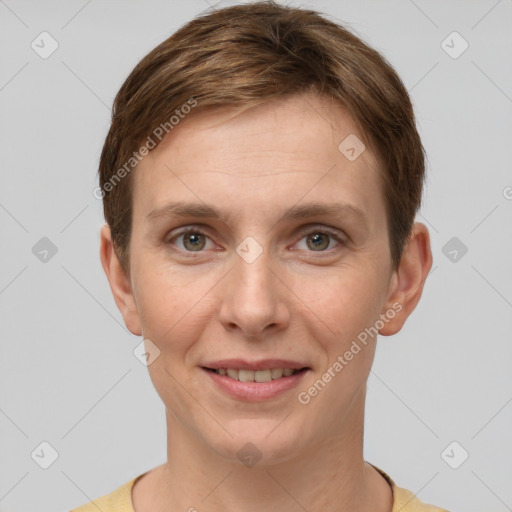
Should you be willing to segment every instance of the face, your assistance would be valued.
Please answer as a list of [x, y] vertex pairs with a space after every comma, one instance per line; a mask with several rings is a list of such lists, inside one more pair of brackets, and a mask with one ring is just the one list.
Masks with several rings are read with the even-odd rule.
[[[343, 152], [337, 147], [350, 134], [363, 138], [346, 112], [326, 98], [295, 95], [238, 113], [224, 108], [194, 113], [180, 122], [163, 142], [140, 163], [134, 176], [133, 225], [130, 246], [130, 285], [135, 306], [130, 329], [156, 345], [161, 353], [149, 366], [150, 376], [170, 415], [195, 439], [223, 457], [232, 458], [250, 440], [267, 460], [279, 461], [312, 449], [331, 436], [349, 433], [358, 426], [366, 383], [374, 355], [376, 338], [369, 336], [350, 360], [344, 356], [361, 333], [372, 326], [391, 308], [390, 290], [393, 280], [384, 198], [375, 158], [367, 147], [354, 161], [351, 150]], [[261, 363], [259, 379], [267, 380], [266, 368], [294, 367], [308, 369], [267, 383], [237, 383], [230, 377], [215, 374], [204, 368], [238, 366]], [[308, 393], [320, 378], [325, 384]], [[242, 372], [238, 377], [253, 379], [250, 373]], [[330, 369], [331, 379], [321, 377]], [[171, 208], [170, 203], [180, 203], [180, 208]]]

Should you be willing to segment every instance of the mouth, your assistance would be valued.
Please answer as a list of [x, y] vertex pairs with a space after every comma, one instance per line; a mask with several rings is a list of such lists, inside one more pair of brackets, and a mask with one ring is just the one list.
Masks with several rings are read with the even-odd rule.
[[290, 392], [298, 386], [308, 372], [312, 371], [312, 368], [300, 362], [286, 359], [274, 358], [255, 361], [251, 361], [244, 359], [225, 359], [207, 362], [200, 368], [213, 384], [213, 389], [239, 401], [250, 402], [259, 402], [278, 398]]
[[258, 370], [254, 370], [230, 368], [215, 368], [201, 367], [204, 369], [215, 374], [227, 377], [233, 380], [244, 382], [265, 383], [294, 376], [299, 373], [304, 373], [311, 368], [305, 367], [297, 369], [289, 368], [270, 368]]

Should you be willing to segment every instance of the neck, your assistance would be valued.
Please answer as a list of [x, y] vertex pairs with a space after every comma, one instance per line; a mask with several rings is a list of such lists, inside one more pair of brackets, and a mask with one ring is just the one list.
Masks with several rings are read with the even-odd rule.
[[[354, 402], [340, 425], [326, 425], [320, 441], [308, 445], [292, 455], [263, 457], [252, 466], [242, 464], [238, 458], [228, 458], [221, 456], [199, 438], [197, 434], [186, 427], [171, 413], [167, 412], [168, 450], [168, 461], [151, 472], [140, 480], [139, 492], [131, 494], [136, 512], [177, 510], [218, 512], [228, 510], [241, 510], [245, 512], [273, 511], [290, 512], [302, 509], [311, 512], [360, 512], [371, 510], [378, 512], [392, 512], [392, 496], [390, 487], [380, 474], [363, 460], [364, 389]], [[283, 436], [287, 436], [286, 428], [281, 428]]]

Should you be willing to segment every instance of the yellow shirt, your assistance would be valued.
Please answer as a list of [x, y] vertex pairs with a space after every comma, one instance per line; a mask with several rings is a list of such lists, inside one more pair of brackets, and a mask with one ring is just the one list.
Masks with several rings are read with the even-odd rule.
[[[110, 494], [101, 497], [92, 502], [71, 510], [70, 512], [100, 512], [135, 512], [133, 506], [131, 498], [131, 490], [136, 480], [145, 474], [144, 473], [124, 484]], [[384, 472], [372, 464], [372, 465], [388, 482], [392, 489], [394, 499], [392, 512], [448, 512], [447, 510], [423, 503], [410, 491], [403, 488], [397, 487], [393, 480]]]

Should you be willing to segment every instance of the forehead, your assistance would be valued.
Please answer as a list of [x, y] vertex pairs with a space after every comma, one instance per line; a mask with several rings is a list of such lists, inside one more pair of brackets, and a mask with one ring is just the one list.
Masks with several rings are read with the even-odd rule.
[[133, 200], [136, 213], [144, 216], [164, 202], [185, 199], [229, 206], [222, 203], [222, 197], [230, 197], [233, 205], [239, 200], [239, 205], [266, 206], [266, 202], [295, 203], [307, 194], [309, 200], [322, 198], [336, 200], [348, 199], [378, 214], [376, 206], [384, 207], [377, 163], [368, 146], [363, 150], [363, 137], [346, 110], [327, 97], [314, 95], [299, 95], [270, 101], [243, 111], [233, 108], [200, 108], [180, 121], [155, 149], [140, 162], [135, 173]]

